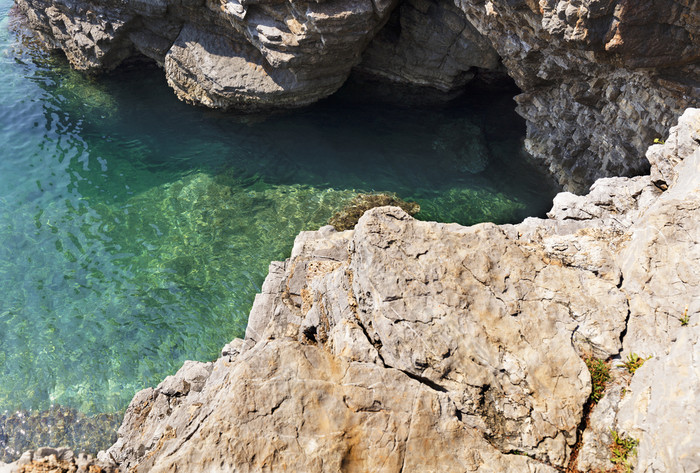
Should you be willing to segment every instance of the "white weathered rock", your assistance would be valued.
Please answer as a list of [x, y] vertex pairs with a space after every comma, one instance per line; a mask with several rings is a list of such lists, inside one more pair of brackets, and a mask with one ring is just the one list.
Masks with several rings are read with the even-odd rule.
[[[316, 346], [300, 344], [291, 340], [277, 340], [259, 344], [230, 363], [222, 358], [217, 361], [205, 390], [191, 401], [186, 397], [178, 404], [170, 404], [163, 394], [144, 392], [136, 397], [127, 416], [139, 413], [139, 419], [127, 418], [140, 433], [124, 438], [103, 457], [111, 456], [129, 471], [251, 471], [287, 469], [293, 471], [438, 471], [467, 469], [482, 472], [519, 471], [554, 473], [554, 469], [520, 455], [503, 455], [476, 432], [459, 421], [454, 405], [445, 394], [426, 387], [397, 370], [386, 369], [375, 364], [345, 361]], [[148, 427], [159, 424], [165, 427], [154, 437]]]
[[[644, 356], [666, 354], [681, 328], [680, 320], [686, 310], [691, 318], [700, 312], [700, 243], [700, 140], [690, 140], [688, 136], [696, 136], [700, 127], [700, 110], [688, 110], [670, 134], [680, 136], [671, 140], [660, 149], [655, 147], [654, 155], [665, 155], [669, 162], [677, 162], [674, 172], [679, 177], [670, 179], [672, 185], [641, 214], [629, 231], [630, 241], [619, 257], [624, 280], [622, 287], [630, 299], [630, 317], [625, 338], [624, 355], [634, 352]], [[694, 149], [689, 145], [679, 146], [675, 143], [679, 141], [696, 143]]]
[[[583, 270], [546, 265], [539, 254], [533, 254], [505, 236], [496, 225], [486, 224], [467, 228], [456, 225], [439, 225], [412, 220], [402, 212], [393, 209], [367, 212], [356, 229], [352, 261], [353, 287], [358, 303], [358, 319], [378, 348], [384, 364], [425, 379], [449, 393], [466, 417], [504, 450], [521, 450], [558, 465], [564, 464], [568, 455], [567, 440], [573, 440], [589, 390], [588, 374], [575, 349], [576, 344], [584, 351], [599, 350], [610, 355], [618, 352], [626, 313], [626, 300], [613, 284]], [[597, 303], [604, 303], [611, 308], [604, 316], [593, 309]]]
[[637, 371], [621, 404], [617, 420], [620, 431], [639, 441], [635, 471], [641, 473], [662, 472], [677, 472], [687, 473], [700, 471], [700, 374], [700, 324], [696, 315], [692, 323], [678, 331], [668, 355], [646, 361]]
[[156, 389], [168, 396], [185, 396], [191, 391], [197, 392], [201, 391], [212, 369], [212, 364], [193, 361], [186, 361], [176, 374], [165, 378]]
[[[567, 465], [590, 390], [590, 377], [580, 354], [619, 358], [631, 352], [656, 354], [634, 376], [627, 395], [623, 371], [592, 413], [579, 456], [579, 471], [610, 468], [608, 447], [612, 429], [640, 439], [638, 466], [642, 471], [696, 471], [700, 448], [697, 442], [699, 385], [698, 348], [697, 265], [700, 143], [681, 157], [671, 142], [662, 150], [678, 161], [666, 192], [652, 187], [650, 177], [603, 181], [586, 197], [559, 196], [550, 220], [529, 219], [519, 225], [483, 224], [471, 227], [417, 221], [395, 206], [368, 210], [353, 230], [338, 233], [329, 227], [299, 235], [289, 261], [272, 264], [261, 294], [256, 298], [245, 341], [231, 342], [213, 365], [191, 363], [156, 388], [139, 392], [128, 409], [116, 444], [99, 458], [114, 461], [125, 471], [251, 471], [288, 469], [294, 471], [550, 471]], [[672, 317], [672, 300], [689, 300], [689, 326]], [[690, 110], [681, 120], [679, 140], [698, 127]], [[649, 238], [651, 228], [666, 239]]]

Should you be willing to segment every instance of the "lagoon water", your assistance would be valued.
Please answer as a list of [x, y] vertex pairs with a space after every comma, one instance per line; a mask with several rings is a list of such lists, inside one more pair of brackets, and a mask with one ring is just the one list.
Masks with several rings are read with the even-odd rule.
[[158, 383], [188, 359], [213, 360], [225, 343], [244, 334], [248, 312], [265, 276], [269, 262], [289, 256], [296, 233], [317, 228], [359, 192], [391, 192], [422, 205], [417, 218], [471, 224], [483, 221], [512, 222], [547, 211], [556, 190], [551, 181], [528, 163], [522, 147], [525, 123], [515, 115], [511, 98], [480, 93], [478, 98], [462, 98], [446, 106], [405, 107], [379, 101], [368, 86], [347, 87], [336, 96], [310, 108], [267, 116], [224, 114], [185, 105], [176, 99], [158, 68], [141, 67], [121, 70], [109, 76], [93, 80], [69, 69], [65, 58], [43, 51], [16, 24], [9, 0], [0, 0], [0, 353], [0, 460], [13, 458], [22, 449], [48, 443], [91, 449], [104, 448], [113, 436], [115, 423], [135, 392]]

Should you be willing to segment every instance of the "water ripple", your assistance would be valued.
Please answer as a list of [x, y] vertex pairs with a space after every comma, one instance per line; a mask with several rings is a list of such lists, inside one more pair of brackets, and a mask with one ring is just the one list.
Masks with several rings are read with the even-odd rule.
[[[96, 81], [70, 69], [64, 59], [43, 51], [10, 13], [11, 0], [0, 0], [0, 191], [0, 411], [21, 412], [0, 417], [0, 448], [8, 452], [69, 438], [75, 448], [102, 448], [112, 435], [85, 434], [90, 428], [73, 431], [78, 418], [106, 415], [106, 424], [84, 423], [109, 429], [136, 391], [159, 382], [188, 359], [213, 360], [223, 344], [243, 334], [254, 295], [259, 291], [270, 261], [288, 257], [296, 233], [320, 226], [358, 192], [388, 191], [421, 204], [420, 218], [464, 223], [514, 221], [545, 211], [555, 190], [542, 184], [544, 177], [528, 165], [522, 148], [523, 122], [514, 115], [509, 97], [486, 97], [441, 108], [412, 109], [358, 102], [361, 96], [348, 90], [309, 109], [264, 117], [224, 114], [186, 106], [175, 99], [158, 70], [121, 71]], [[26, 435], [20, 433], [22, 415], [35, 419]], [[37, 430], [41, 422], [52, 426], [53, 437]], [[2, 433], [11, 427], [13, 439]]]

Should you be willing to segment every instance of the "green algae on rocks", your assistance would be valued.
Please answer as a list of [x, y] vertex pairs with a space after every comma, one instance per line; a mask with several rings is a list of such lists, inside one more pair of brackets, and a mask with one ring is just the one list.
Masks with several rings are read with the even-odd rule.
[[412, 216], [420, 211], [420, 205], [415, 202], [407, 202], [394, 195], [386, 194], [357, 194], [343, 209], [336, 213], [329, 219], [328, 223], [334, 227], [337, 231], [342, 231], [354, 228], [361, 216], [368, 210], [372, 208], [384, 206], [398, 206]]

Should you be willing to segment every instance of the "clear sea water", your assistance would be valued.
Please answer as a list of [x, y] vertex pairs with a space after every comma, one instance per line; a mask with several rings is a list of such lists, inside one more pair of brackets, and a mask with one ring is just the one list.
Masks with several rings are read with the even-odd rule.
[[547, 211], [556, 190], [550, 180], [528, 163], [522, 147], [524, 122], [514, 114], [512, 98], [481, 93], [441, 106], [408, 107], [380, 102], [366, 86], [347, 87], [334, 97], [307, 109], [266, 116], [237, 116], [191, 107], [176, 100], [158, 68], [131, 68], [94, 80], [71, 70], [64, 58], [39, 49], [25, 33], [17, 32], [9, 0], [0, 0], [0, 343], [0, 460], [10, 458], [27, 446], [50, 443], [90, 449], [104, 448], [113, 436], [118, 417], [136, 391], [158, 383], [188, 359], [213, 360], [226, 342], [243, 335], [254, 294], [259, 291], [270, 261], [288, 257], [296, 233], [320, 227], [358, 192], [389, 192], [421, 204], [420, 219], [470, 224], [483, 221], [512, 222]]

